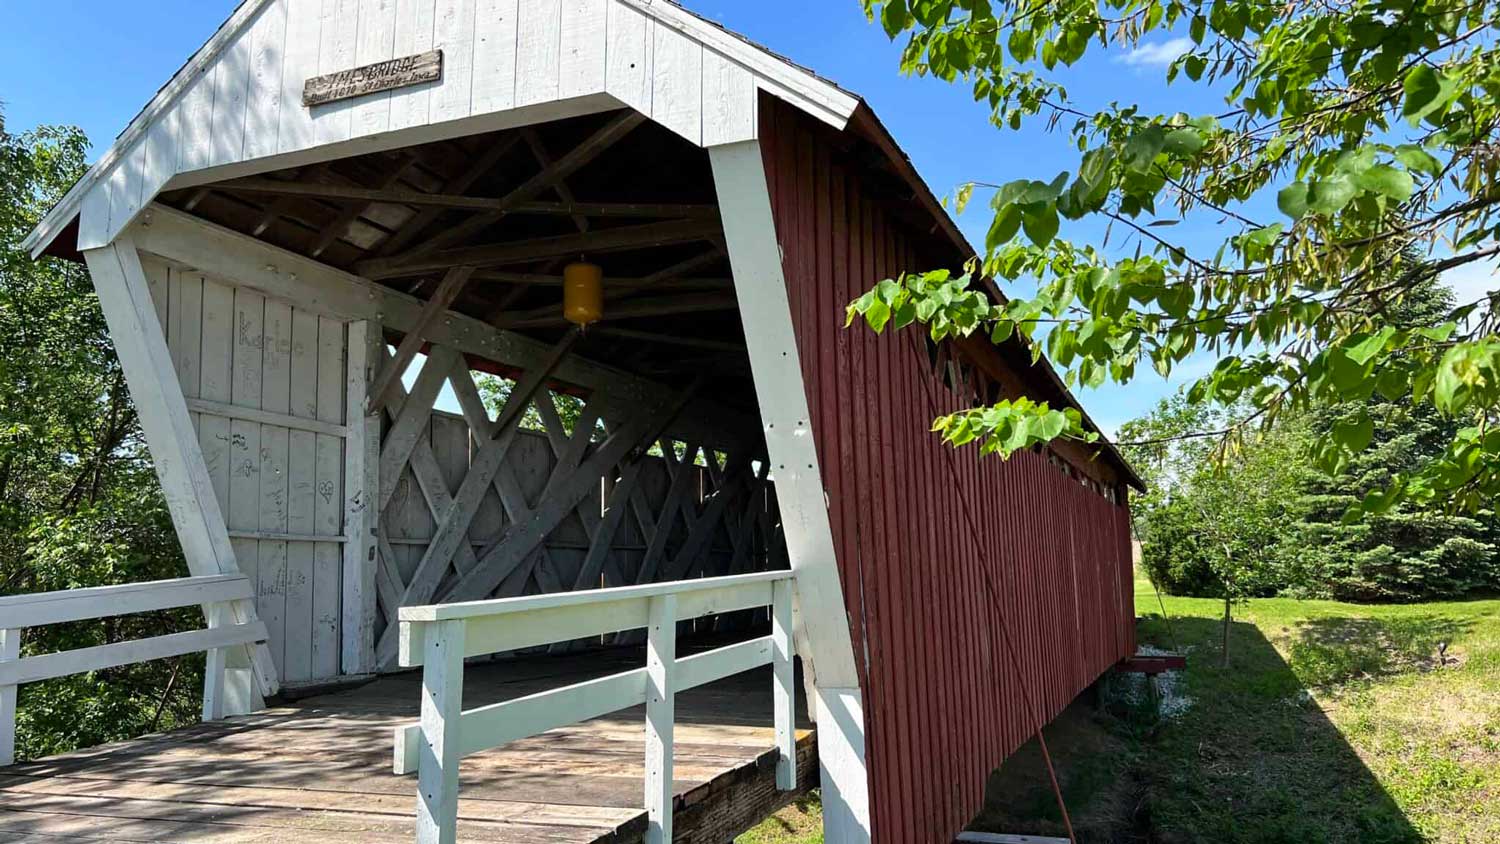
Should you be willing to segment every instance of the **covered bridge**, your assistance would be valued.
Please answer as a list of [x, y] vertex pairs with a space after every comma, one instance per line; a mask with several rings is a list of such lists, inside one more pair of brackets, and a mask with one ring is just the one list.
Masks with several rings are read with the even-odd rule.
[[[102, 652], [16, 657], [14, 631], [0, 641], [0, 690], [60, 673], [193, 650], [210, 651], [205, 716], [223, 725], [10, 768], [0, 784], [0, 831], [103, 838], [123, 828], [209, 829], [194, 840], [389, 840], [462, 840], [673, 840], [723, 842], [802, 787], [822, 785], [828, 842], [949, 842], [980, 808], [987, 774], [1103, 672], [1134, 651], [1127, 488], [1140, 483], [1111, 447], [1063, 443], [1004, 461], [946, 449], [928, 429], [934, 415], [1016, 394], [1077, 406], [1056, 375], [1024, 347], [842, 330], [843, 306], [879, 280], [905, 270], [960, 265], [974, 253], [869, 107], [855, 95], [665, 0], [246, 0], [32, 234], [32, 252], [88, 262], [193, 576], [163, 584], [0, 599], [0, 628], [202, 603], [206, 629]], [[598, 717], [644, 705], [644, 725], [610, 734]], [[392, 752], [397, 773], [418, 773], [416, 788], [375, 767]], [[599, 784], [632, 780], [625, 799]], [[485, 402], [483, 373], [504, 379]], [[310, 705], [264, 705], [320, 694]]]

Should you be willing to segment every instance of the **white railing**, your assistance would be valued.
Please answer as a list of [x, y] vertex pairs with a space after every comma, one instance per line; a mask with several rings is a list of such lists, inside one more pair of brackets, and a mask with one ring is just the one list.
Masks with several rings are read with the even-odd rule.
[[[17, 685], [202, 651], [208, 652], [203, 711], [204, 721], [222, 718], [226, 648], [265, 641], [267, 633], [261, 621], [231, 625], [230, 603], [254, 598], [253, 587], [244, 575], [218, 575], [134, 584], [0, 597], [0, 766], [13, 764]], [[208, 628], [22, 658], [18, 657], [21, 634], [25, 628], [185, 607], [202, 604], [211, 620]]]
[[[793, 701], [792, 574], [784, 571], [456, 604], [402, 608], [400, 612], [400, 664], [424, 667], [421, 721], [395, 730], [395, 773], [418, 773], [417, 841], [423, 844], [452, 844], [456, 839], [459, 761], [464, 756], [644, 703], [646, 707], [646, 800], [649, 844], [665, 844], [672, 840], [673, 774], [672, 760], [675, 694], [766, 664], [772, 664], [778, 788], [789, 791], [796, 786]], [[464, 659], [646, 627], [648, 660], [643, 668], [466, 711], [462, 709]], [[773, 631], [768, 636], [679, 659], [676, 655], [676, 629], [679, 621], [770, 605]]]

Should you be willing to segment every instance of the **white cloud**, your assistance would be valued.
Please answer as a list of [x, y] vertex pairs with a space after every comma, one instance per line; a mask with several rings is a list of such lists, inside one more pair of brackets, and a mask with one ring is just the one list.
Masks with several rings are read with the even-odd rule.
[[1128, 52], [1115, 57], [1115, 61], [1132, 67], [1144, 68], [1151, 67], [1165, 67], [1192, 48], [1193, 43], [1188, 37], [1177, 37], [1164, 42], [1148, 44], [1140, 44]]

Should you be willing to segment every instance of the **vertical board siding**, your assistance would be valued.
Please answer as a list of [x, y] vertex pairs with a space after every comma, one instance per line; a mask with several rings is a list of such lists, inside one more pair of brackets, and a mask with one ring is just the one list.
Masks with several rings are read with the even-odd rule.
[[520, 5], [515, 56], [516, 66], [515, 77], [523, 82], [515, 93], [515, 104], [522, 106], [557, 100], [560, 89], [559, 65], [562, 36], [562, 0], [527, 0]]
[[472, 107], [472, 87], [474, 63], [476, 0], [438, 0], [435, 9], [434, 48], [442, 49], [444, 54], [443, 78], [433, 89], [428, 122], [435, 123], [469, 117]]
[[474, 112], [481, 113], [508, 110], [516, 106], [516, 95], [519, 0], [479, 0], [476, 12], [472, 96]]
[[[915, 332], [886, 336], [842, 328], [844, 306], [881, 279], [938, 259], [918, 251], [917, 239], [885, 211], [827, 142], [824, 128], [791, 107], [766, 96], [760, 103], [760, 135], [819, 457], [826, 483], [835, 547], [865, 699], [867, 760], [875, 841], [948, 843], [978, 813], [987, 775], [1031, 736], [1039, 718], [1049, 721], [1111, 665], [1134, 651], [1128, 508], [1116, 504], [1045, 455], [1027, 451], [1007, 461], [949, 449], [929, 431], [932, 418], [967, 407], [994, 389], [986, 376], [941, 349], [935, 365], [924, 340]], [[995, 601], [983, 584], [993, 578]], [[1015, 647], [1013, 664], [1004, 637]]]
[[[357, 0], [322, 0], [316, 68], [316, 75], [325, 75], [356, 67], [357, 41], [359, 20]], [[313, 117], [314, 137], [317, 144], [331, 144], [349, 139], [352, 133], [354, 109], [364, 98], [353, 100], [345, 100], [312, 107], [309, 111]], [[297, 107], [302, 107], [299, 92]]]
[[[292, 684], [334, 678], [339, 675], [339, 622], [341, 606], [342, 463], [344, 443], [342, 437], [212, 413], [191, 412], [216, 497], [225, 515], [237, 563], [255, 585], [257, 614], [267, 627], [270, 650], [284, 682]], [[343, 423], [345, 324], [238, 287], [181, 270], [145, 255], [142, 261], [185, 397], [321, 422]], [[327, 541], [285, 539], [289, 537], [328, 537]], [[332, 502], [321, 502], [324, 491]]]
[[566, 99], [605, 91], [607, 19], [609, 0], [562, 0], [562, 19], [568, 23], [560, 32], [559, 97]]
[[[394, 58], [397, 0], [360, 0], [355, 65], [362, 66]], [[391, 93], [379, 92], [356, 100], [353, 118], [353, 135], [362, 136], [383, 132], [389, 129], [391, 116]]]

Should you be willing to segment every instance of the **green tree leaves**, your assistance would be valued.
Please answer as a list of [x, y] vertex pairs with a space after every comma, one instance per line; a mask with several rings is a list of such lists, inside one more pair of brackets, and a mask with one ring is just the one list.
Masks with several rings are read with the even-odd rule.
[[1413, 127], [1420, 124], [1422, 120], [1438, 115], [1447, 110], [1459, 91], [1457, 82], [1435, 70], [1427, 64], [1416, 64], [1406, 75], [1402, 84], [1404, 95], [1402, 114]]
[[[1431, 323], [1400, 324], [1387, 317], [1443, 272], [1500, 258], [1500, 163], [1492, 140], [1500, 134], [1500, 1], [1433, 0], [1413, 5], [1364, 0], [1330, 6], [1237, 0], [1182, 3], [1177, 0], [862, 0], [893, 38], [905, 38], [902, 69], [966, 84], [1001, 129], [1040, 120], [1079, 156], [1076, 176], [1036, 174], [994, 188], [985, 251], [966, 271], [1018, 286], [1008, 302], [958, 298], [904, 282], [889, 302], [879, 295], [855, 304], [872, 328], [925, 324], [935, 337], [982, 331], [998, 342], [1018, 335], [1050, 354], [1072, 384], [1128, 383], [1144, 370], [1169, 375], [1195, 354], [1220, 362], [1187, 391], [1194, 402], [1247, 402], [1258, 424], [1322, 403], [1383, 398], [1424, 404], [1479, 433], [1405, 475], [1398, 495], [1472, 503], [1500, 493], [1490, 430], [1500, 404], [1494, 358], [1497, 322], [1485, 314], [1491, 295], [1455, 305]], [[1217, 115], [1153, 114], [1133, 103], [1080, 103], [1068, 93], [1067, 66], [1089, 52], [1131, 50], [1186, 31], [1193, 47], [1164, 70], [1166, 78], [1224, 93], [1225, 106]], [[1329, 435], [1328, 466], [1349, 461], [1364, 429]], [[1108, 234], [1094, 244], [1070, 240], [1061, 221], [1094, 218]], [[987, 190], [969, 185], [963, 198]]]
[[[88, 142], [78, 129], [44, 126], [21, 134], [9, 133], [0, 114], [0, 593], [36, 592], [181, 577], [187, 570], [89, 278], [79, 265], [51, 258], [33, 262], [19, 244], [40, 218], [85, 171]], [[22, 686], [18, 718], [18, 751], [24, 759], [196, 722], [202, 656], [154, 662]], [[190, 610], [28, 630], [22, 655], [53, 652], [176, 632], [201, 625], [201, 614]]]
[[939, 418], [934, 422], [932, 430], [942, 435], [944, 441], [955, 447], [977, 442], [982, 455], [997, 454], [1008, 457], [1018, 451], [1062, 438], [1091, 442], [1097, 440], [1097, 435], [1084, 429], [1081, 414], [1074, 407], [1055, 411], [1045, 403], [1037, 403], [1023, 397], [1001, 401], [986, 408], [969, 410]]

